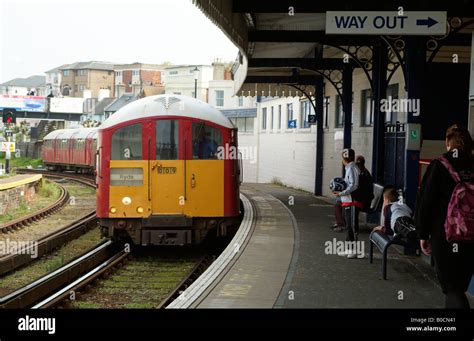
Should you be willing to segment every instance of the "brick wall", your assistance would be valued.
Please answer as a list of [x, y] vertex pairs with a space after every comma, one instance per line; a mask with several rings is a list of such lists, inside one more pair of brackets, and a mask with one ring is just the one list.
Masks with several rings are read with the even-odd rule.
[[132, 91], [132, 87], [130, 86], [132, 78], [132, 71], [130, 70], [123, 70], [122, 73], [122, 84], [125, 85], [125, 91], [126, 93], [130, 93]]
[[143, 85], [157, 85], [161, 84], [161, 71], [157, 70], [140, 70], [140, 74], [141, 80], [143, 83]]
[[32, 183], [21, 186], [14, 188], [0, 191], [0, 214], [5, 214], [17, 208], [24, 202], [29, 203], [33, 201], [36, 194], [36, 189], [38, 182]]

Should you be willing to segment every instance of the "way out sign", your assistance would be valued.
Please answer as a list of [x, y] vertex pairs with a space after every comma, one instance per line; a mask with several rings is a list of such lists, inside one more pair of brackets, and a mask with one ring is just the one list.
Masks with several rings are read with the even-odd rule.
[[352, 12], [344, 11], [328, 11], [326, 14], [326, 34], [347, 34], [370, 35], [445, 35], [447, 30], [446, 19], [447, 15], [446, 12], [404, 12], [402, 16], [398, 11], [382, 12], [368, 12], [356, 11]]

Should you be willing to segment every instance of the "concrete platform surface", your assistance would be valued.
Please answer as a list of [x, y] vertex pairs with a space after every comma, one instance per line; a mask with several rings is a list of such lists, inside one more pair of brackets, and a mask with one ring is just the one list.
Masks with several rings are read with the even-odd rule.
[[367, 255], [369, 248], [368, 236], [372, 227], [361, 224], [359, 240], [363, 242], [365, 259], [350, 259], [338, 255], [330, 246], [345, 240], [345, 234], [334, 232], [331, 228], [334, 218], [333, 207], [326, 198], [318, 198], [308, 193], [271, 184], [245, 184], [241, 190], [252, 201], [256, 209], [256, 225], [250, 240], [238, 259], [227, 273], [213, 289], [201, 301], [198, 308], [399, 308], [403, 309], [424, 308], [444, 308], [444, 296], [438, 283], [433, 268], [418, 256], [405, 256], [399, 247], [390, 247], [388, 263], [388, 280], [382, 280], [381, 263], [381, 256], [378, 250], [374, 250], [374, 263], [370, 264]]

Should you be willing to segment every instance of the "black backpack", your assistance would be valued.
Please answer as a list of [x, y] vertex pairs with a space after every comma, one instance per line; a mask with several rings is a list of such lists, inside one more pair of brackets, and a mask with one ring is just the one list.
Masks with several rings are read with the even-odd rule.
[[362, 203], [363, 207], [362, 211], [366, 211], [370, 210], [371, 203], [374, 198], [373, 187], [373, 180], [371, 175], [368, 170], [365, 170], [359, 174], [359, 184], [357, 190], [353, 194], [353, 198], [357, 201]]

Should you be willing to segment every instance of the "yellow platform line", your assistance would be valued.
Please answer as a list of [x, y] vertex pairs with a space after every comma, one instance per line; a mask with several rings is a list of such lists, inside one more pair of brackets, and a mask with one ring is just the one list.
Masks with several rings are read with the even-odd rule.
[[31, 176], [20, 180], [14, 181], [8, 183], [0, 184], [0, 190], [4, 190], [13, 188], [21, 186], [26, 184], [31, 183], [38, 181], [42, 179], [42, 175], [40, 174], [36, 174], [35, 175], [31, 175]]

